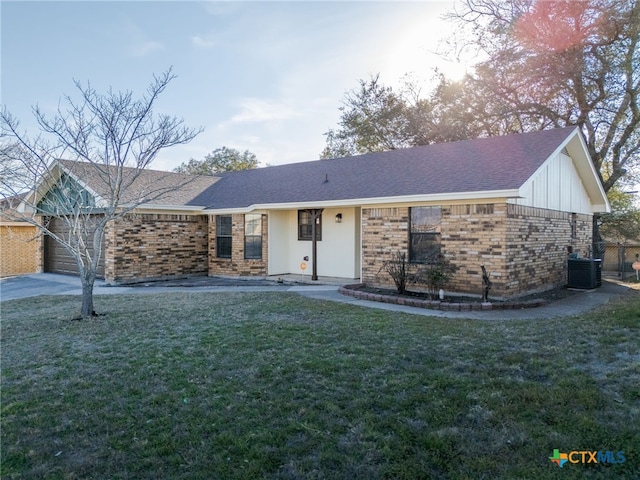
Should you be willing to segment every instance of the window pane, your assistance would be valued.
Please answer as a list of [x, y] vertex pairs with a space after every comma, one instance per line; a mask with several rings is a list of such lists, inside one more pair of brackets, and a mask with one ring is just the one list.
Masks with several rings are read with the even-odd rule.
[[245, 217], [245, 236], [250, 236], [261, 235], [262, 218], [262, 214], [246, 214]]
[[232, 236], [232, 219], [231, 215], [220, 215], [216, 217], [216, 232], [217, 236]]
[[409, 258], [411, 262], [422, 263], [431, 263], [436, 261], [441, 251], [440, 247], [441, 219], [441, 208], [437, 206], [435, 207], [412, 207], [410, 210], [411, 222]]
[[261, 236], [245, 236], [245, 259], [262, 259], [262, 240]]
[[[307, 211], [299, 210], [298, 213], [298, 240], [312, 240], [312, 228], [311, 215]], [[322, 216], [320, 215], [316, 221], [316, 240], [321, 241], [322, 237]]]
[[222, 258], [231, 258], [232, 246], [232, 237], [217, 237], [217, 257]]
[[312, 233], [312, 229], [311, 225], [304, 225], [304, 224], [299, 226], [299, 236], [301, 240], [311, 240]]
[[300, 224], [306, 224], [310, 225], [311, 219], [311, 218], [310, 214], [306, 211], [302, 210], [298, 211], [298, 219]]
[[440, 235], [433, 233], [411, 233], [410, 260], [411, 262], [424, 263], [434, 263], [441, 251], [440, 246]]
[[440, 225], [441, 223], [441, 207], [411, 207], [411, 231], [420, 233], [435, 232], [440, 233], [441, 229]]

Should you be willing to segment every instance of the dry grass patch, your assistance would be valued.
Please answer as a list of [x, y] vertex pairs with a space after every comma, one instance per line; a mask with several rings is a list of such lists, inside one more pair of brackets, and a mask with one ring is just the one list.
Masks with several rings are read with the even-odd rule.
[[[632, 478], [640, 475], [640, 387], [640, 297], [636, 294], [587, 316], [544, 321], [466, 321], [413, 316], [312, 300], [285, 293], [235, 294], [176, 294], [96, 297], [96, 307], [107, 316], [81, 322], [67, 320], [78, 299], [70, 297], [43, 297], [2, 303], [2, 478], [262, 478], [283, 479], [306, 478]], [[547, 459], [554, 449], [624, 450], [627, 462], [616, 465], [567, 465], [561, 470]]]

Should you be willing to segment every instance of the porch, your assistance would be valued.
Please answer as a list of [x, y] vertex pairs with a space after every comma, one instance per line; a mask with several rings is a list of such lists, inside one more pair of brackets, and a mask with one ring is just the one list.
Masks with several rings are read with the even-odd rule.
[[[320, 279], [312, 283], [322, 282], [324, 278], [332, 284], [358, 283], [361, 273], [361, 209], [357, 207], [335, 207], [323, 209], [316, 225], [317, 231], [316, 249], [317, 253], [317, 273]], [[303, 223], [309, 218], [300, 212], [307, 211], [302, 209], [272, 210], [268, 211], [268, 276], [283, 277], [290, 276], [299, 282], [310, 283], [313, 269], [313, 244], [310, 234], [305, 235], [311, 228]]]
[[326, 276], [319, 276], [317, 281], [311, 280], [311, 273], [305, 274], [289, 274], [268, 276], [266, 280], [277, 282], [281, 280], [285, 283], [289, 284], [293, 283], [313, 285], [321, 285], [342, 286], [350, 284], [360, 283], [360, 278], [354, 278], [334, 277]]

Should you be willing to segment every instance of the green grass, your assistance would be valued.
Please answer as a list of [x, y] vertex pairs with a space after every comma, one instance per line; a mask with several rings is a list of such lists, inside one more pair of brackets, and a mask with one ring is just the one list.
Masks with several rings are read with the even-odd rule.
[[[2, 393], [1, 427], [2, 478], [98, 479], [258, 479], [415, 479], [450, 478], [455, 479], [640, 478], [640, 295], [634, 295], [587, 316], [541, 321], [468, 321], [412, 316], [312, 300], [292, 294], [176, 294], [96, 297], [96, 309], [106, 315], [90, 321], [70, 321], [79, 299], [71, 297], [42, 297], [2, 303]], [[567, 464], [561, 469], [548, 460], [555, 448], [567, 453], [573, 450], [625, 450], [626, 463], [611, 465]]]

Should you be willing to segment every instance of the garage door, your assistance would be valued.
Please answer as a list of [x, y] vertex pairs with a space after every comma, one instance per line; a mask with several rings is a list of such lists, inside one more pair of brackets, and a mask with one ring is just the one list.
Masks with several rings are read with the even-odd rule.
[[[78, 269], [75, 258], [61, 245], [51, 237], [47, 235], [44, 240], [44, 266], [46, 272], [77, 275]], [[66, 237], [69, 230], [64, 221], [56, 218], [52, 218], [49, 223], [49, 229], [58, 236]], [[103, 241], [101, 258], [96, 272], [98, 278], [104, 278], [104, 243]]]

